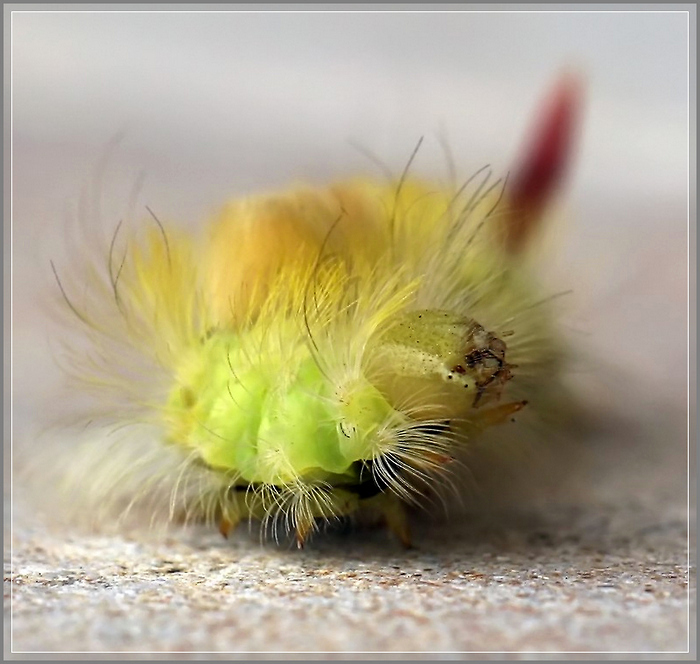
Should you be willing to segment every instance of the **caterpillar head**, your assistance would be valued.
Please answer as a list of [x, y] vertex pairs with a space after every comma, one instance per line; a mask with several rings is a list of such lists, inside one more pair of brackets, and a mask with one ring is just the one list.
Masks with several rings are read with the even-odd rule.
[[503, 340], [474, 320], [445, 311], [433, 310], [420, 310], [401, 313], [373, 342], [367, 361], [367, 369], [374, 381], [397, 408], [408, 410], [415, 418], [465, 417], [473, 410], [499, 401], [507, 383], [513, 376], [513, 366], [507, 362], [507, 345]]

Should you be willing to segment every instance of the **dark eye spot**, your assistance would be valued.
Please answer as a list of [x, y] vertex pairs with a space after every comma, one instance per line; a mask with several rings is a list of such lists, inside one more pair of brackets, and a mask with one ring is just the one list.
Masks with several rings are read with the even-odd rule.
[[467, 367], [472, 368], [481, 360], [481, 352], [478, 350], [474, 350], [464, 357]]

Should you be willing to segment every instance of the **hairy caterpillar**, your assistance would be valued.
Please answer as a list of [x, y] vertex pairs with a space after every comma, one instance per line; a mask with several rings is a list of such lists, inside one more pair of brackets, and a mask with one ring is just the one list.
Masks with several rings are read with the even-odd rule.
[[[403, 505], [417, 500], [450, 471], [450, 462], [485, 429], [505, 422], [524, 407], [546, 409], [547, 393], [556, 392], [562, 356], [547, 304], [527, 268], [532, 238], [569, 155], [578, 95], [576, 81], [566, 78], [556, 88], [528, 153], [511, 178], [493, 182], [484, 168], [455, 190], [409, 177], [409, 166], [396, 183], [359, 179], [318, 189], [303, 189], [234, 201], [224, 208], [201, 238], [166, 226], [154, 215], [142, 232], [125, 236], [119, 225], [99, 261], [70, 276], [54, 268], [67, 321], [84, 332], [88, 347], [67, 342], [69, 368], [99, 395], [99, 411], [109, 421], [152, 425], [159, 446], [176, 460], [163, 474], [171, 483], [170, 513], [216, 520], [224, 536], [243, 519], [254, 518], [291, 528], [300, 547], [319, 522], [369, 511], [378, 513], [405, 545], [410, 541]], [[150, 487], [152, 469], [136, 455], [129, 466], [111, 478], [112, 487], [131, 471]]]

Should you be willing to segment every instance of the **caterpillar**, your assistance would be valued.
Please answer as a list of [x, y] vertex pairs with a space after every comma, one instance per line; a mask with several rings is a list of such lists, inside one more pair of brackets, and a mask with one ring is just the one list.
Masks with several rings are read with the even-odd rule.
[[[455, 188], [411, 176], [412, 157], [402, 176], [393, 182], [363, 177], [319, 188], [303, 187], [231, 201], [201, 233], [183, 231], [163, 222], [152, 212], [139, 232], [126, 233], [120, 223], [98, 257], [67, 272], [52, 264], [66, 332], [63, 357], [69, 371], [89, 389], [102, 421], [143, 426], [156, 457], [136, 446], [131, 459], [120, 466], [114, 453], [105, 449], [101, 480], [114, 489], [132, 472], [136, 499], [163, 480], [170, 487], [169, 515], [213, 521], [225, 537], [242, 520], [254, 519], [290, 530], [300, 548], [320, 523], [367, 513], [378, 514], [404, 546], [411, 543], [405, 506], [417, 502], [449, 476], [454, 462], [485, 430], [511, 420], [522, 409], [546, 410], [548, 394], [555, 393], [565, 356], [549, 306], [530, 269], [542, 218], [569, 162], [579, 102], [578, 81], [566, 76], [558, 83], [543, 109], [527, 151], [510, 176], [495, 180], [486, 167]], [[152, 458], [167, 457], [173, 462], [157, 470]]]

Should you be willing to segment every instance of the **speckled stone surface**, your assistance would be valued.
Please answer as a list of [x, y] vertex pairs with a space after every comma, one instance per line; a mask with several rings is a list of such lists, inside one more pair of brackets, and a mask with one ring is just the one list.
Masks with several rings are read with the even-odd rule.
[[161, 651], [544, 651], [686, 650], [688, 579], [684, 558], [685, 526], [681, 517], [660, 523], [642, 508], [631, 508], [616, 515], [628, 524], [612, 528], [610, 520], [569, 510], [543, 521], [528, 519], [495, 527], [473, 526], [456, 535], [451, 527], [421, 534], [417, 549], [405, 553], [377, 532], [360, 540], [343, 535], [326, 536], [304, 551], [263, 545], [243, 534], [226, 543], [209, 533], [197, 531], [155, 542], [113, 537], [59, 537], [29, 530], [19, 540], [15, 575], [6, 581], [6, 595], [12, 585], [14, 646], [16, 650]]

